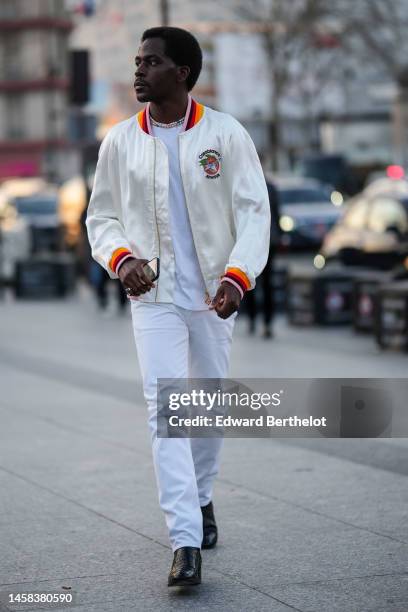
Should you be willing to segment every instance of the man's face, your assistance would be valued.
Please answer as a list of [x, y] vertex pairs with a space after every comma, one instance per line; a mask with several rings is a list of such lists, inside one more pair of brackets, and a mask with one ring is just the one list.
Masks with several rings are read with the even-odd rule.
[[151, 38], [144, 41], [139, 48], [135, 61], [136, 66], [134, 87], [135, 89], [137, 100], [144, 103], [149, 101], [158, 102], [162, 101], [169, 97], [183, 82], [188, 74], [189, 70], [187, 67], [180, 67], [175, 64], [174, 61], [165, 54], [165, 41], [159, 38]]

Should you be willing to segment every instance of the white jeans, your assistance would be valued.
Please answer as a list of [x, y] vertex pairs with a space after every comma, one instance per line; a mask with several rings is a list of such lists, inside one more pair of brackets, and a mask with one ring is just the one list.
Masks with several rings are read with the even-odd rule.
[[157, 438], [157, 378], [227, 378], [232, 335], [236, 313], [224, 321], [213, 311], [197, 311], [187, 310], [172, 304], [131, 301], [134, 334], [143, 382], [144, 394], [148, 407], [148, 419], [152, 440], [153, 458], [161, 507], [164, 512], [173, 551], [184, 546], [201, 547], [202, 537], [202, 517], [200, 506], [206, 506], [211, 500], [214, 479], [218, 471], [223, 438]]

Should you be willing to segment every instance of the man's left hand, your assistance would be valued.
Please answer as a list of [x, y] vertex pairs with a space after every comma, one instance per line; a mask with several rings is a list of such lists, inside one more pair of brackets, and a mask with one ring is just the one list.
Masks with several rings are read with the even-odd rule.
[[212, 301], [210, 306], [210, 310], [215, 310], [220, 318], [226, 319], [238, 310], [241, 300], [240, 292], [230, 283], [224, 280], [220, 285], [215, 296]]

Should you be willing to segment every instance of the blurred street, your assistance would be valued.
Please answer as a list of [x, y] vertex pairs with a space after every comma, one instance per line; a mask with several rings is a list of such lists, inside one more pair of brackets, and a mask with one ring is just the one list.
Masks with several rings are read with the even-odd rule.
[[[166, 579], [172, 556], [157, 497], [145, 411], [129, 313], [101, 315], [86, 285], [80, 285], [77, 295], [63, 301], [1, 301], [1, 358], [0, 500], [0, 610], [6, 610], [8, 592], [71, 592], [75, 603], [67, 608], [89, 612], [145, 610], [234, 610], [324, 612], [402, 612], [408, 609], [408, 532], [407, 509], [408, 440], [404, 439], [358, 440], [348, 439], [310, 440], [227, 439], [214, 501], [221, 537], [216, 549], [203, 552], [203, 584], [194, 591], [167, 590]], [[406, 377], [406, 354], [379, 351], [371, 336], [357, 336], [348, 328], [290, 328], [283, 317], [277, 320], [273, 341], [247, 335], [247, 319], [240, 315], [237, 322], [230, 373], [232, 377], [301, 377], [316, 376]], [[39, 604], [15, 606], [11, 609], [39, 609]]]

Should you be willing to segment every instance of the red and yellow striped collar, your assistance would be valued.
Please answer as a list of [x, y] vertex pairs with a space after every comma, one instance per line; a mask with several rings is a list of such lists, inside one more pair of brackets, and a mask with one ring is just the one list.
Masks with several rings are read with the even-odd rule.
[[[188, 104], [182, 131], [186, 131], [190, 129], [200, 121], [204, 113], [204, 106], [196, 101], [189, 95], [188, 100]], [[137, 118], [140, 128], [146, 133], [153, 136], [150, 122], [149, 103], [147, 106], [137, 114]]]

